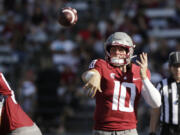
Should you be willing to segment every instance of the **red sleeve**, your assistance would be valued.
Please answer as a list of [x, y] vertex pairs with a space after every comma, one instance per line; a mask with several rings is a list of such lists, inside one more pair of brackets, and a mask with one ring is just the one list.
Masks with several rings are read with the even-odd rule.
[[96, 69], [100, 74], [101, 76], [102, 74], [102, 61], [100, 59], [96, 59], [92, 61], [89, 66], [89, 69]]
[[4, 95], [8, 95], [11, 96], [11, 89], [4, 76], [1, 72], [0, 74], [0, 94]]

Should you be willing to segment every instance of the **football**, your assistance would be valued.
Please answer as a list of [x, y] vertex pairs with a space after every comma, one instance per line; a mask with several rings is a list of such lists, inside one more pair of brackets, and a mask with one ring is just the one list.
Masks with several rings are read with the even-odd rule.
[[59, 24], [65, 27], [70, 27], [76, 24], [78, 19], [78, 17], [77, 10], [74, 8], [68, 7], [64, 7], [66, 8], [62, 8], [59, 13], [58, 18], [58, 20]]

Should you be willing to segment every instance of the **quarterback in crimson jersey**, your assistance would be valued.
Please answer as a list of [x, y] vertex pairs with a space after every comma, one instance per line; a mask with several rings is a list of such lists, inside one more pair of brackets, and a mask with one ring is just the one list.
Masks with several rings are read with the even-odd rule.
[[[101, 59], [97, 59], [99, 60], [94, 60], [91, 65], [95, 65], [89, 68], [94, 68], [100, 73], [101, 77], [101, 85], [102, 93], [97, 93], [96, 96], [96, 102], [95, 123], [95, 129], [103, 129], [105, 130], [110, 128], [112, 130], [122, 130], [130, 128], [135, 128], [136, 126], [136, 110], [138, 101], [140, 97], [142, 87], [142, 83], [140, 75], [140, 67], [134, 64], [131, 65], [131, 68], [128, 69], [126, 73], [122, 72], [118, 67], [114, 67], [112, 66], [107, 62]], [[122, 121], [124, 123], [118, 124]], [[106, 123], [108, 120], [108, 124]], [[149, 75], [149, 70], [148, 73]]]
[[105, 43], [106, 60], [99, 59], [93, 60], [89, 66], [89, 70], [82, 74], [82, 80], [86, 83], [84, 87], [89, 90], [89, 94], [96, 99], [96, 106], [94, 116], [95, 123], [94, 126], [94, 135], [102, 135], [111, 133], [127, 135], [136, 135], [138, 134], [136, 130], [137, 118], [136, 116], [138, 103], [140, 96], [142, 95], [146, 101], [151, 107], [156, 108], [161, 105], [161, 98], [159, 93], [150, 81], [150, 72], [147, 67], [148, 66], [147, 59], [147, 54], [144, 53], [140, 54], [140, 60], [142, 61], [137, 61], [138, 65], [132, 63], [131, 60], [135, 46], [130, 37], [126, 33], [122, 32], [116, 32], [109, 37]]
[[[2, 73], [0, 73], [0, 119], [0, 134], [4, 135], [9, 134], [7, 135], [11, 135], [11, 133], [14, 135], [31, 135], [29, 134], [41, 135], [41, 131], [39, 129], [36, 125], [30, 118], [22, 109], [15, 99], [14, 91], [12, 90], [11, 89], [7, 82]], [[18, 130], [18, 131], [15, 130], [19, 129]], [[22, 131], [21, 129], [22, 127]]]

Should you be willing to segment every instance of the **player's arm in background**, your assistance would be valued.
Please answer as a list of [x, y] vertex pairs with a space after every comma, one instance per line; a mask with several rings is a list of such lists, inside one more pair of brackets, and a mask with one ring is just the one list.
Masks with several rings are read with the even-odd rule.
[[151, 108], [150, 119], [150, 124], [149, 135], [156, 135], [156, 131], [159, 124], [160, 110], [160, 108], [153, 108], [152, 110]]
[[101, 83], [101, 76], [99, 72], [95, 69], [91, 69], [87, 71], [82, 74], [82, 79], [84, 83], [85, 83], [84, 88], [88, 90], [88, 95], [92, 97], [92, 99], [95, 95], [97, 91], [102, 92], [100, 85]]
[[140, 66], [141, 67], [141, 71], [140, 72], [143, 84], [142, 89], [142, 95], [147, 103], [153, 108], [157, 108], [161, 106], [161, 96], [159, 92], [154, 86], [149, 79], [147, 75], [148, 63], [147, 55], [146, 53], [142, 53], [141, 55], [140, 53], [140, 61], [136, 61]]
[[11, 93], [12, 91], [9, 86], [9, 85], [6, 80], [3, 74], [3, 73], [0, 72], [0, 126], [1, 124], [2, 114], [2, 110], [4, 103], [4, 99], [5, 101], [4, 96], [10, 96], [13, 94]]

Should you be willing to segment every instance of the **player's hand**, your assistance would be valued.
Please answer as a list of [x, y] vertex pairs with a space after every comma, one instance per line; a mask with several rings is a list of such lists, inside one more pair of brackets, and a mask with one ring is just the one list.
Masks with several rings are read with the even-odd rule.
[[86, 83], [84, 87], [84, 89], [88, 90], [88, 97], [89, 95], [92, 99], [94, 97], [97, 91], [102, 92], [101, 88], [100, 87], [100, 82], [101, 78], [99, 74], [96, 74], [92, 76]]
[[142, 52], [144, 53], [140, 54], [140, 61], [137, 60], [136, 62], [138, 63], [141, 68], [140, 70], [141, 78], [143, 79], [147, 78], [147, 73], [146, 72], [148, 68], [148, 62], [147, 53]]

